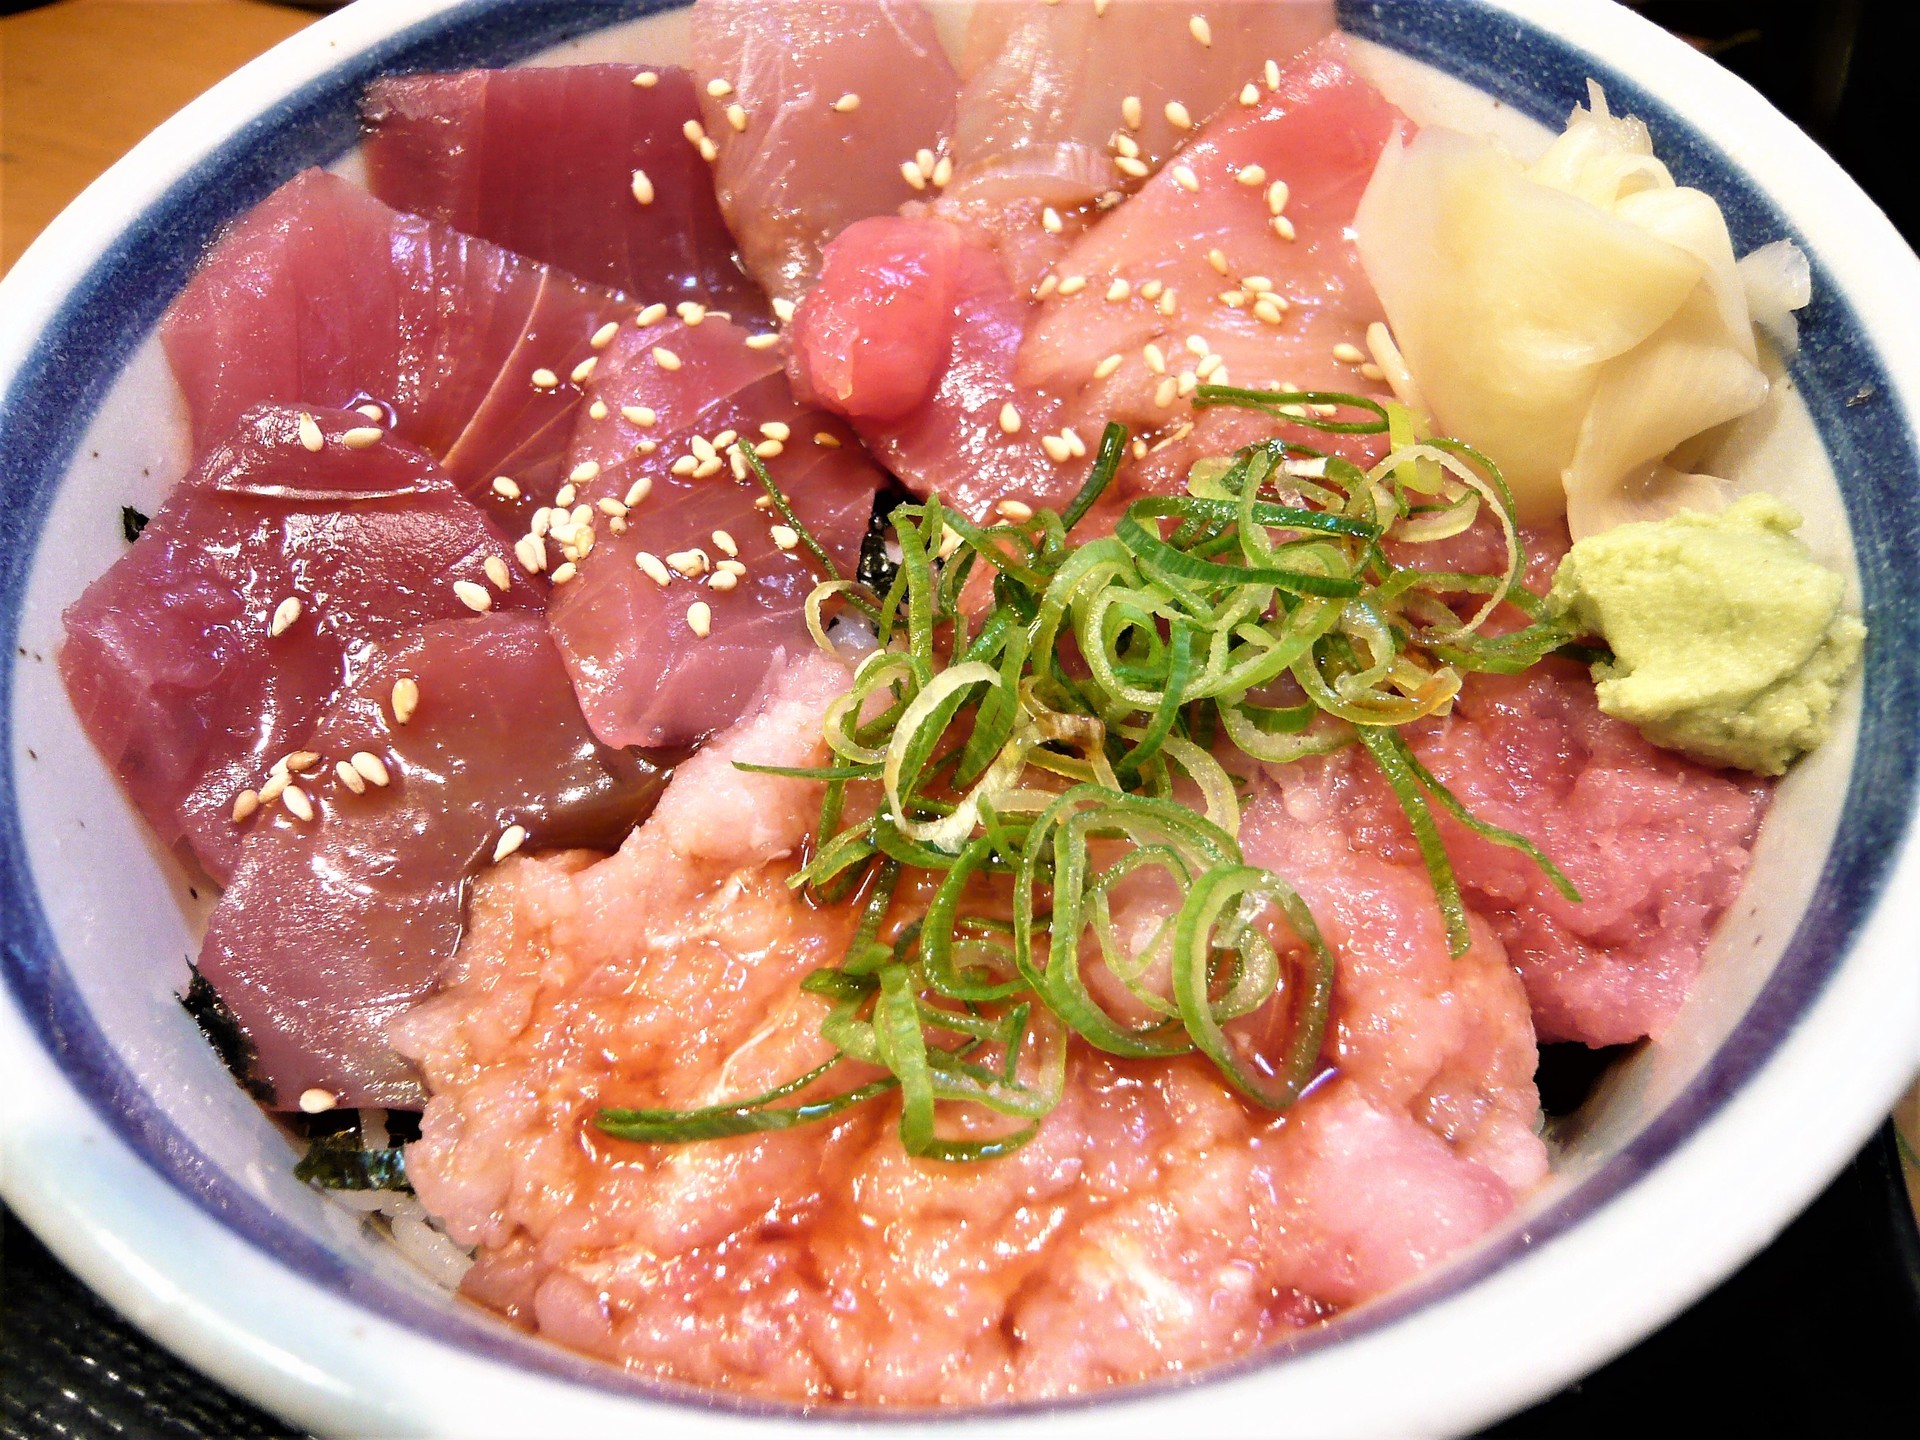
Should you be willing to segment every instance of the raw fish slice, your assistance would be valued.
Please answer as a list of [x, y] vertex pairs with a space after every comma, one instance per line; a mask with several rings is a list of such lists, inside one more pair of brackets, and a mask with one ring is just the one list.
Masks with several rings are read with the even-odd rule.
[[[1021, 351], [1017, 373], [1021, 384], [1072, 397], [1075, 410], [1086, 416], [1117, 419], [1138, 433], [1177, 429], [1197, 417], [1186, 402], [1168, 392], [1204, 379], [1251, 388], [1284, 384], [1336, 390], [1378, 389], [1334, 353], [1337, 345], [1364, 346], [1366, 329], [1381, 313], [1349, 235], [1354, 212], [1385, 144], [1404, 124], [1400, 113], [1349, 67], [1345, 40], [1335, 36], [1297, 61], [1256, 108], [1231, 107], [1133, 196], [1094, 227], [1053, 267], [1060, 287], [1045, 299]], [[1288, 186], [1282, 225], [1295, 239], [1277, 232], [1269, 188], [1277, 181]], [[1185, 448], [1186, 459], [1217, 452], [1204, 422]], [[1094, 371], [1112, 355], [1121, 358], [1111, 376], [1096, 380]], [[1266, 308], [1268, 292], [1287, 307], [1282, 315]], [[1241, 176], [1257, 165], [1261, 183], [1243, 184]], [[1165, 314], [1164, 292], [1177, 297]]]
[[1072, 495], [1085, 480], [1087, 465], [1051, 461], [1038, 439], [1055, 428], [1063, 408], [1057, 398], [1015, 382], [1014, 363], [1035, 308], [1010, 283], [995, 256], [959, 227], [942, 220], [886, 217], [859, 222], [830, 246], [820, 281], [797, 313], [793, 327], [794, 367], [801, 392], [850, 417], [877, 458], [919, 495], [932, 495], [979, 519], [1005, 498], [1056, 505]]
[[[196, 450], [217, 442], [246, 408], [263, 401], [343, 406], [371, 398], [392, 408], [399, 436], [448, 461], [450, 478], [485, 509], [500, 506], [488, 485], [510, 455], [529, 482], [549, 478], [563, 452], [567, 427], [581, 394], [567, 377], [591, 353], [589, 337], [622, 309], [616, 296], [430, 220], [398, 213], [339, 178], [315, 169], [287, 183], [226, 232], [163, 320], [162, 339], [189, 406]], [[542, 389], [534, 378], [544, 368], [557, 382]]]
[[[285, 1109], [309, 1089], [322, 1089], [345, 1105], [414, 1106], [422, 1099], [417, 1076], [387, 1045], [386, 1024], [431, 991], [461, 935], [463, 889], [469, 877], [490, 863], [506, 827], [523, 826], [530, 848], [616, 845], [659, 791], [662, 773], [633, 756], [595, 745], [579, 712], [543, 616], [525, 613], [473, 616], [414, 629], [383, 645], [359, 680], [320, 720], [308, 743], [323, 761], [302, 784], [315, 816], [303, 822], [276, 804], [254, 820], [233, 877], [210, 923], [198, 967], [235, 1012], [257, 1048], [259, 1071]], [[390, 784], [366, 783], [358, 794], [334, 775], [335, 763], [362, 752], [379, 758]], [[404, 678], [418, 685], [418, 705], [404, 724], [393, 715], [393, 687]]]
[[[323, 449], [313, 454], [300, 441], [300, 411], [264, 406], [251, 411], [174, 492], [129, 551], [68, 610], [61, 668], [82, 725], [162, 840], [184, 841], [211, 875], [226, 878], [242, 839], [232, 816], [237, 795], [264, 782], [269, 767], [304, 740], [310, 725], [339, 689], [363, 671], [373, 644], [405, 627], [468, 613], [451, 586], [462, 579], [484, 586], [495, 609], [539, 608], [541, 592], [508, 560], [509, 589], [497, 591], [482, 569], [489, 556], [508, 556], [508, 546], [423, 452], [392, 438], [355, 450], [340, 437], [368, 423], [355, 412], [314, 410]], [[270, 634], [276, 613], [290, 598], [300, 601], [299, 614], [278, 637]]]
[[[921, 193], [903, 177], [902, 166], [923, 149], [939, 153], [952, 129], [958, 83], [926, 7], [914, 0], [699, 0], [692, 12], [691, 52], [696, 80], [702, 87], [706, 131], [719, 150], [715, 173], [721, 204], [749, 272], [773, 296], [797, 301], [814, 279], [824, 245], [855, 220], [893, 213]], [[746, 126], [737, 132], [727, 114], [737, 104]], [[732, 89], [717, 98], [706, 87], [723, 79]], [[851, 95], [858, 103], [850, 110], [835, 109], [835, 103]]]
[[[370, 129], [363, 148], [371, 191], [384, 202], [645, 302], [693, 300], [718, 308], [763, 304], [733, 259], [733, 245], [715, 200], [711, 171], [682, 132], [699, 111], [691, 76], [676, 66], [653, 67], [654, 83], [637, 86], [633, 65], [517, 68], [383, 78], [370, 87], [363, 110]], [[635, 197], [635, 172], [645, 172], [651, 198], [644, 204]]]
[[[780, 654], [811, 649], [803, 603], [821, 576], [803, 549], [781, 550], [771, 537], [780, 515], [754, 507], [763, 490], [722, 462], [700, 477], [678, 472], [703, 457], [699, 447], [730, 430], [757, 442], [769, 471], [806, 525], [847, 576], [853, 572], [881, 476], [844, 426], [794, 400], [774, 351], [748, 349], [744, 329], [711, 317], [694, 327], [677, 321], [625, 332], [605, 354], [591, 391], [608, 406], [605, 420], [584, 420], [570, 461], [600, 471], [578, 488], [584, 523], [598, 527], [574, 577], [553, 592], [552, 621], [585, 713], [604, 744], [672, 746], [692, 744], [740, 716]], [[662, 586], [635, 563], [644, 551], [659, 564], [681, 556], [669, 584]], [[729, 589], [717, 589], [718, 567], [732, 559], [746, 568]], [[697, 634], [688, 611], [696, 604], [707, 606], [708, 634]], [[607, 518], [599, 507], [630, 498], [632, 507]], [[677, 369], [661, 364], [662, 352], [678, 360]]]
[[[972, 8], [961, 67], [963, 77], [953, 149], [959, 174], [1030, 147], [1078, 143], [1106, 153], [1116, 132], [1125, 133], [1138, 147], [1138, 159], [1153, 169], [1190, 135], [1165, 114], [1169, 102], [1179, 102], [1197, 125], [1234, 100], [1245, 84], [1260, 82], [1265, 60], [1284, 65], [1335, 29], [1331, 0], [1215, 0], [1203, 5], [1162, 0], [1065, 0], [1047, 4], [985, 3]], [[1129, 95], [1140, 100], [1140, 123], [1131, 126], [1122, 106]], [[1130, 179], [1113, 169], [1111, 185], [1129, 187]], [[1194, 34], [1196, 16], [1205, 23], [1206, 45]]]

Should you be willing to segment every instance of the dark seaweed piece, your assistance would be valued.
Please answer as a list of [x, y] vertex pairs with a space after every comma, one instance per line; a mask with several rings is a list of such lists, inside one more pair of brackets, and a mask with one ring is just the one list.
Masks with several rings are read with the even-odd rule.
[[257, 1049], [236, 1016], [209, 981], [195, 968], [187, 990], [178, 999], [236, 1081], [247, 1093], [262, 1104], [273, 1104], [275, 1090], [257, 1071]]
[[892, 532], [892, 513], [897, 506], [910, 502], [912, 497], [898, 487], [890, 486], [881, 490], [876, 496], [867, 531], [862, 543], [857, 568], [857, 579], [878, 595], [885, 595], [891, 587], [899, 567], [888, 555], [887, 542]]
[[403, 1149], [366, 1150], [357, 1131], [344, 1131], [316, 1139], [294, 1169], [296, 1179], [324, 1189], [358, 1191], [401, 1191], [411, 1193], [412, 1188], [407, 1180]]
[[1608, 1071], [1638, 1048], [1636, 1044], [1592, 1047], [1576, 1042], [1540, 1044], [1535, 1080], [1544, 1113], [1551, 1118], [1570, 1116], [1583, 1106]]
[[132, 506], [122, 506], [121, 511], [121, 520], [124, 537], [129, 544], [137, 541], [151, 518]]

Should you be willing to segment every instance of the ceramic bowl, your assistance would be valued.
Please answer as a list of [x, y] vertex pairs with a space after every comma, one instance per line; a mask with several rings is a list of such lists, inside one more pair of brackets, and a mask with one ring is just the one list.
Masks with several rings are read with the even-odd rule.
[[[837, 1427], [850, 1419], [652, 1386], [524, 1336], [432, 1287], [341, 1208], [291, 1179], [287, 1143], [228, 1079], [177, 1003], [202, 904], [151, 844], [75, 725], [52, 664], [62, 609], [116, 554], [119, 506], [150, 508], [184, 466], [177, 404], [152, 328], [215, 231], [302, 167], [350, 156], [361, 89], [380, 73], [554, 59], [675, 58], [685, 22], [656, 0], [362, 0], [277, 48], [171, 120], [68, 209], [0, 286], [0, 626], [6, 646], [0, 672], [0, 1173], [8, 1203], [88, 1282], [175, 1352], [294, 1423], [325, 1433], [481, 1437], [748, 1434]], [[1854, 570], [1873, 639], [1839, 736], [1783, 785], [1742, 900], [1726, 918], [1695, 996], [1666, 1038], [1615, 1069], [1589, 1105], [1555, 1133], [1556, 1175], [1509, 1224], [1415, 1284], [1288, 1344], [1181, 1382], [998, 1414], [995, 1435], [1407, 1435], [1462, 1430], [1518, 1407], [1607, 1359], [1691, 1301], [1779, 1231], [1883, 1117], [1920, 1057], [1920, 862], [1910, 838], [1920, 734], [1920, 465], [1911, 415], [1920, 392], [1920, 265], [1881, 215], [1813, 144], [1736, 78], [1609, 0], [1349, 0], [1342, 23], [1439, 109], [1462, 104], [1522, 145], [1562, 120], [1596, 77], [1618, 109], [1645, 117], [1677, 175], [1721, 200], [1740, 251], [1790, 236], [1812, 256], [1815, 296], [1773, 412], [1736, 442], [1727, 464], [1806, 509], [1816, 550]]]

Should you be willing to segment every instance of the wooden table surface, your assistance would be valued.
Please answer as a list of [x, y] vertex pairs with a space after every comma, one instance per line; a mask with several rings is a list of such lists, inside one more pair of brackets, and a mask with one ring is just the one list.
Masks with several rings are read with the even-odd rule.
[[0, 271], [10, 266], [40, 232], [81, 190], [156, 126], [224, 76], [316, 18], [313, 11], [258, 0], [62, 0], [0, 19]]

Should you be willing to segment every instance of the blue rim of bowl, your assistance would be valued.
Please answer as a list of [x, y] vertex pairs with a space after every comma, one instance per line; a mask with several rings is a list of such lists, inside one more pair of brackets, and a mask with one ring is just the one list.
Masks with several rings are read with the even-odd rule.
[[[1493, 1274], [1602, 1207], [1669, 1156], [1759, 1072], [1828, 983], [1878, 898], [1910, 818], [1920, 744], [1910, 720], [1920, 709], [1920, 623], [1900, 570], [1920, 533], [1920, 461], [1909, 420], [1856, 314], [1814, 253], [1814, 302], [1803, 315], [1803, 347], [1790, 368], [1837, 473], [1851, 524], [1870, 627], [1859, 743], [1837, 837], [1813, 897], [1778, 966], [1730, 1039], [1643, 1132], [1548, 1209], [1435, 1274], [1332, 1324], [1199, 1373], [1084, 1399], [1001, 1407], [1002, 1414], [1124, 1402], [1246, 1373], [1396, 1322]], [[0, 402], [0, 449], [10, 473], [0, 496], [0, 637], [15, 649], [30, 560], [50, 501], [93, 414], [216, 230], [303, 167], [337, 161], [358, 138], [357, 97], [378, 74], [508, 64], [581, 36], [674, 7], [673, 0], [469, 0], [347, 59], [238, 131], [168, 189], [120, 236], [67, 297]], [[12, 1001], [80, 1095], [134, 1151], [184, 1197], [297, 1273], [432, 1338], [603, 1390], [753, 1414], [795, 1414], [801, 1407], [645, 1380], [431, 1303], [324, 1248], [230, 1181], [154, 1104], [95, 1023], [65, 966], [32, 888], [11, 763], [0, 769], [0, 914], [7, 922], [0, 969]], [[1676, 178], [1720, 199], [1739, 252], [1796, 234], [1782, 213], [1735, 166], [1667, 106], [1624, 75], [1552, 35], [1476, 0], [1340, 0], [1342, 28], [1454, 75], [1533, 119], [1557, 126], [1597, 78], [1619, 109], [1647, 119]], [[0, 667], [0, 752], [12, 757], [12, 665]], [[849, 1419], [906, 1413], [845, 1407], [831, 1413]]]

